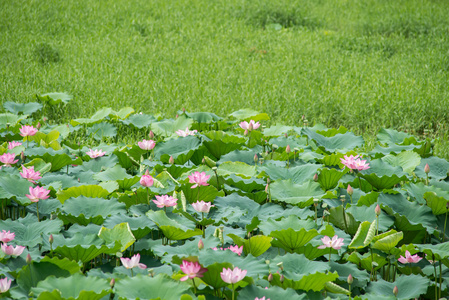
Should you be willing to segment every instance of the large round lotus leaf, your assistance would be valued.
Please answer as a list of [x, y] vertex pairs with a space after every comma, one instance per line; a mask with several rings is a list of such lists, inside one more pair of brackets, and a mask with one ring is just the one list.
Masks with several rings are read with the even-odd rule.
[[29, 292], [31, 288], [36, 287], [39, 282], [45, 279], [49, 276], [60, 277], [69, 277], [72, 273], [68, 270], [59, 266], [48, 261], [43, 261], [39, 262], [33, 262], [29, 265], [25, 265], [18, 273], [17, 278], [17, 283], [21, 289]]
[[217, 171], [218, 175], [223, 176], [229, 175], [231, 174], [235, 174], [245, 178], [249, 178], [254, 176], [257, 174], [256, 167], [240, 162], [225, 162], [221, 164], [220, 164]]
[[372, 241], [372, 248], [380, 250], [384, 252], [389, 253], [403, 238], [403, 233], [401, 232], [396, 232], [396, 230], [391, 230], [389, 231], [379, 235], [375, 236]]
[[389, 154], [382, 158], [382, 160], [392, 165], [393, 166], [400, 166], [406, 174], [412, 175], [412, 174], [416, 167], [420, 164], [421, 160], [421, 158], [418, 153], [408, 150], [410, 151], [404, 151], [396, 155]]
[[39, 110], [43, 107], [42, 104], [36, 102], [24, 103], [18, 103], [7, 101], [8, 102], [4, 102], [3, 107], [8, 111], [12, 113], [17, 115], [21, 113], [25, 115], [30, 115]]
[[114, 288], [114, 292], [120, 299], [134, 300], [141, 299], [139, 300], [150, 299], [180, 299], [183, 294], [194, 296], [190, 290], [190, 285], [186, 282], [175, 281], [166, 275], [160, 274], [154, 277], [144, 276], [139, 275], [123, 279], [117, 282]]
[[59, 233], [63, 225], [62, 221], [57, 219], [53, 220], [49, 220], [49, 219], [38, 222], [37, 217], [32, 214], [27, 214], [25, 218], [21, 218], [16, 220], [7, 219], [0, 222], [0, 230], [10, 231], [15, 233], [15, 237], [14, 242], [18, 245], [24, 246], [33, 247], [42, 242], [42, 234], [54, 234]]
[[233, 240], [235, 244], [239, 246], [243, 246], [243, 250], [245, 254], [250, 254], [254, 256], [255, 257], [257, 257], [261, 255], [267, 251], [271, 246], [272, 237], [261, 235], [252, 236], [252, 237], [248, 239], [244, 239], [235, 235], [231, 234], [227, 235], [230, 236]]
[[178, 220], [174, 220], [175, 215], [172, 214], [170, 219], [163, 210], [157, 211], [147, 211], [146, 216], [151, 220], [161, 229], [167, 239], [172, 240], [180, 240], [192, 237], [198, 235], [202, 235], [202, 230], [195, 228], [195, 223], [185, 218], [178, 217]]
[[70, 169], [71, 173], [75, 174], [88, 171], [99, 172], [105, 169], [114, 167], [118, 163], [118, 159], [115, 155], [111, 155], [109, 156], [105, 156], [92, 159], [91, 159], [87, 162], [85, 162], [81, 165], [77, 167]]
[[216, 197], [221, 197], [225, 196], [223, 191], [219, 191], [213, 186], [212, 185], [204, 186], [197, 187], [193, 189], [191, 188], [192, 184], [189, 183], [188, 185], [182, 185], [182, 191], [184, 194], [187, 201], [187, 203], [194, 203], [198, 201], [213, 202]]
[[369, 272], [371, 272], [373, 264], [372, 261], [372, 257], [374, 258], [374, 261], [376, 264], [375, 270], [378, 270], [388, 263], [386, 259], [383, 254], [382, 256], [376, 253], [372, 256], [371, 255], [370, 251], [362, 255], [360, 253], [353, 251], [349, 256], [345, 256], [346, 260], [355, 264], [368, 271]]
[[381, 128], [383, 129], [380, 129], [378, 134], [377, 137], [378, 141], [383, 144], [389, 144], [387, 145], [394, 144], [398, 144], [402, 143], [405, 139], [411, 137], [411, 135], [407, 133], [403, 132], [400, 132], [393, 129], [387, 129]]
[[313, 238], [319, 234], [314, 228], [308, 231], [303, 228], [297, 232], [291, 228], [286, 229], [277, 231], [272, 231], [270, 234], [271, 237], [275, 238], [272, 242], [273, 247], [279, 247], [290, 253], [294, 252], [309, 242]]
[[208, 150], [216, 159], [220, 159], [224, 155], [232, 151], [240, 149], [245, 143], [246, 139], [240, 136], [234, 135], [229, 134], [222, 131], [212, 131], [204, 134], [209, 140], [204, 141], [203, 143]]
[[111, 108], [103, 108], [99, 110], [90, 118], [80, 118], [72, 120], [71, 121], [72, 126], [75, 126], [79, 124], [92, 124], [101, 122], [104, 119], [114, 112]]
[[144, 216], [134, 217], [130, 217], [123, 214], [119, 214], [108, 217], [103, 224], [106, 228], [112, 228], [117, 225], [121, 223], [128, 223], [131, 230], [135, 238], [139, 239], [149, 234], [152, 230], [156, 230], [157, 226], [150, 220]]
[[264, 296], [265, 299], [278, 300], [302, 300], [309, 299], [306, 293], [300, 295], [294, 290], [290, 288], [284, 289], [280, 287], [276, 286], [271, 286], [267, 289], [254, 285], [248, 285], [242, 289], [239, 293], [238, 298], [240, 300], [254, 300], [256, 296], [261, 300]]
[[[338, 278], [337, 272], [332, 273], [330, 272], [325, 273], [317, 272], [316, 273], [307, 275], [297, 274], [290, 272], [284, 272], [284, 282], [280, 282], [280, 273], [273, 273], [273, 280], [271, 283], [271, 285], [279, 286], [283, 288], [291, 288], [296, 290], [313, 291], [319, 291], [323, 290], [327, 282], [332, 281]], [[289, 278], [292, 276], [298, 279], [293, 280]]]
[[300, 185], [299, 184], [295, 184], [290, 180], [278, 180], [271, 184], [270, 187], [272, 199], [294, 205], [298, 205], [299, 207], [303, 208], [312, 204], [313, 202], [313, 198], [318, 198], [323, 197], [324, 193], [319, 183], [312, 181], [308, 181]]
[[121, 223], [116, 225], [111, 229], [104, 227], [101, 228], [98, 234], [99, 238], [105, 241], [105, 244], [111, 244], [120, 243], [122, 246], [120, 250], [122, 252], [132, 245], [136, 240], [132, 233], [128, 223]]
[[249, 198], [240, 196], [234, 193], [225, 197], [217, 197], [214, 202], [215, 207], [216, 209], [210, 212], [209, 216], [218, 222], [221, 220], [227, 220], [225, 224], [233, 224], [239, 222], [242, 216], [253, 210], [261, 206]]
[[81, 185], [83, 186], [78, 186], [69, 188], [65, 190], [58, 192], [57, 195], [58, 200], [63, 204], [67, 199], [72, 198], [76, 198], [81, 196], [84, 197], [95, 198], [102, 197], [100, 198], [105, 198], [110, 194], [107, 190], [100, 186], [96, 185]]
[[368, 170], [362, 171], [361, 176], [369, 182], [374, 187], [379, 190], [391, 188], [402, 181], [407, 180], [406, 174], [403, 172], [401, 167], [394, 167], [388, 163], [384, 162], [380, 159], [370, 161], [370, 167]]
[[191, 136], [187, 136], [187, 137], [169, 140], [165, 142], [158, 143], [154, 149], [155, 159], [160, 160], [167, 164], [171, 155], [174, 159], [176, 164], [185, 164], [191, 158], [194, 153], [200, 146], [200, 141], [197, 137]]
[[398, 289], [398, 294], [396, 299], [409, 299], [420, 298], [420, 296], [426, 293], [430, 283], [430, 281], [428, 278], [418, 275], [414, 275], [413, 274], [406, 276], [402, 276], [396, 277], [396, 281], [392, 282], [388, 282], [381, 279], [375, 282], [371, 282], [366, 290], [367, 294], [379, 296], [389, 296], [393, 295], [393, 289], [396, 285]]
[[23, 205], [28, 205], [32, 202], [24, 195], [29, 194], [29, 187], [33, 186], [33, 184], [19, 176], [11, 174], [3, 174], [0, 177], [0, 199], [9, 199], [14, 198]]
[[102, 123], [95, 124], [87, 129], [87, 134], [92, 136], [95, 140], [100, 141], [105, 137], [115, 137], [117, 134], [117, 130], [115, 126], [109, 123], [101, 122]]
[[426, 173], [424, 172], [424, 168], [427, 163], [429, 166], [430, 171], [429, 173], [429, 177], [436, 180], [441, 180], [446, 178], [448, 174], [449, 170], [449, 162], [441, 158], [433, 156], [430, 157], [422, 159], [420, 165], [416, 168], [415, 173], [418, 176], [422, 178], [426, 178]]
[[[274, 125], [270, 127], [264, 129], [263, 134], [266, 136], [280, 136], [285, 134], [292, 130], [293, 128], [292, 126], [278, 125]], [[296, 147], [296, 145], [291, 145], [291, 147]], [[272, 140], [270, 140], [270, 143], [272, 143]], [[278, 145], [282, 147], [282, 146], [278, 144]]]
[[356, 287], [365, 288], [370, 280], [369, 274], [365, 271], [359, 270], [357, 265], [350, 263], [340, 264], [330, 260], [331, 271], [336, 271], [339, 276], [338, 281], [342, 283], [345, 288], [349, 287], [346, 282], [349, 275], [351, 274], [354, 280], [352, 287]]
[[190, 118], [186, 118], [185, 116], [180, 116], [175, 120], [171, 119], [167, 119], [157, 122], [153, 122], [151, 125], [151, 129], [154, 133], [156, 135], [166, 137], [170, 136], [179, 130], [184, 130], [184, 131], [192, 125], [193, 121], [194, 120]]
[[26, 157], [30, 159], [39, 158], [43, 159], [47, 163], [51, 163], [51, 172], [57, 171], [66, 166], [75, 163], [75, 162], [69, 154], [68, 150], [54, 150], [50, 148], [38, 147], [32, 148], [27, 148], [25, 152]]
[[45, 102], [51, 105], [56, 105], [62, 103], [67, 104], [73, 97], [70, 95], [66, 93], [56, 92], [51, 92], [53, 93], [48, 93], [40, 95], [36, 95], [37, 99], [41, 101], [41, 102]]
[[342, 172], [336, 169], [332, 169], [324, 168], [319, 170], [318, 181], [318, 182], [325, 191], [335, 188], [342, 177], [347, 173], [348, 169], [345, 168]]
[[[370, 206], [351, 206], [345, 210], [352, 215], [356, 221], [360, 222], [367, 221], [372, 222], [376, 219], [375, 210], [375, 206], [374, 204]], [[394, 218], [388, 215], [382, 210], [378, 218], [379, 222], [379, 231], [382, 232], [387, 231], [394, 223]]]
[[425, 192], [423, 196], [427, 203], [427, 206], [431, 208], [434, 215], [438, 215], [445, 214], [449, 211], [447, 207], [449, 202], [449, 200], [447, 197], [438, 197], [436, 193], [432, 192]]
[[326, 151], [330, 152], [334, 152], [337, 150], [351, 150], [357, 147], [360, 147], [364, 145], [364, 139], [360, 136], [356, 136], [351, 132], [347, 132], [343, 134], [339, 133], [331, 137], [327, 137], [312, 130], [308, 128], [304, 128], [303, 133], [307, 135], [310, 139], [314, 139], [318, 146], [323, 147]]
[[375, 219], [375, 221], [371, 223], [367, 221], [360, 223], [359, 227], [352, 240], [348, 247], [351, 249], [361, 249], [369, 245], [373, 239], [375, 235], [376, 231], [376, 225], [377, 221]]
[[249, 109], [241, 109], [232, 113], [228, 115], [232, 117], [233, 117], [240, 121], [245, 120], [249, 121], [250, 119], [255, 121], [266, 120], [270, 120], [269, 116], [265, 113], [260, 113], [256, 111]]
[[447, 259], [449, 256], [449, 242], [445, 242], [436, 245], [424, 244], [418, 244], [414, 245], [419, 249], [419, 251], [423, 252], [428, 255], [431, 260], [432, 254], [434, 255], [436, 260], [440, 260]]
[[245, 179], [241, 177], [234, 174], [231, 174], [225, 178], [227, 184], [238, 188], [246, 192], [263, 191], [265, 187], [266, 182], [262, 179], [256, 178]]
[[[74, 187], [82, 185], [75, 177], [68, 175], [64, 173], [53, 172], [47, 174], [40, 179], [39, 182], [45, 185], [50, 185], [54, 182], [60, 182], [63, 189], [67, 189], [71, 187]], [[35, 169], [36, 171], [36, 166]]]
[[213, 123], [211, 122], [222, 120], [222, 118], [213, 113], [205, 112], [195, 112], [193, 113], [178, 111], [179, 116], [180, 115], [184, 113], [187, 117], [191, 118], [197, 122], [200, 123]]
[[[208, 235], [205, 239], [198, 237], [194, 239], [185, 241], [185, 244], [175, 246], [163, 245], [160, 243], [154, 245], [153, 244], [151, 248], [155, 255], [162, 257], [162, 261], [169, 263], [177, 264], [181, 264], [183, 259], [191, 257], [197, 257], [201, 255], [204, 251], [198, 249], [198, 243], [201, 238], [204, 244], [204, 249], [208, 249], [216, 247], [220, 244], [219, 240], [211, 235]], [[136, 249], [139, 243], [140, 242], [136, 242]]]
[[261, 222], [258, 226], [262, 232], [266, 235], [270, 235], [274, 231], [280, 231], [288, 229], [292, 229], [298, 231], [302, 229], [308, 230], [315, 229], [317, 226], [314, 221], [310, 219], [304, 220], [300, 219], [295, 215], [290, 215], [289, 217], [283, 218], [278, 221], [275, 220], [276, 217], [270, 218]]
[[115, 165], [114, 167], [106, 169], [105, 171], [98, 173], [97, 174], [93, 176], [93, 178], [99, 181], [107, 181], [122, 180], [126, 178], [132, 178], [132, 176], [128, 174], [127, 174], [126, 170], [119, 165]]
[[242, 162], [249, 165], [253, 164], [254, 166], [254, 155], [258, 154], [263, 148], [262, 147], [258, 148], [259, 146], [256, 147], [248, 150], [235, 150], [224, 155], [223, 155], [217, 163], [220, 164], [226, 162]]
[[355, 234], [358, 228], [359, 224], [352, 214], [345, 210], [343, 213], [343, 207], [341, 204], [340, 206], [332, 207], [329, 211], [330, 215], [329, 216], [329, 222], [330, 222], [342, 230], [352, 235]]
[[154, 116], [145, 114], [135, 114], [130, 116], [130, 117], [126, 119], [121, 121], [123, 124], [128, 125], [132, 125], [137, 128], [141, 129], [145, 127], [149, 127], [152, 123], [156, 121], [156, 119]]
[[[39, 282], [36, 287], [31, 289], [34, 295], [40, 295], [37, 299], [53, 299], [46, 293], [52, 293], [55, 295], [59, 294], [62, 299], [93, 300], [98, 300], [110, 293], [110, 289], [109, 282], [105, 279], [91, 276], [87, 277], [81, 274], [75, 274], [66, 278], [49, 277], [44, 280]], [[55, 289], [58, 293], [54, 293]]]
[[314, 175], [317, 174], [318, 170], [323, 165], [315, 164], [306, 164], [298, 166], [291, 167], [287, 169], [288, 168], [280, 168], [272, 164], [266, 164], [257, 168], [260, 171], [264, 171], [271, 180], [275, 180], [282, 179], [284, 180], [291, 179], [293, 183], [297, 184], [301, 184], [307, 181], [312, 180]]

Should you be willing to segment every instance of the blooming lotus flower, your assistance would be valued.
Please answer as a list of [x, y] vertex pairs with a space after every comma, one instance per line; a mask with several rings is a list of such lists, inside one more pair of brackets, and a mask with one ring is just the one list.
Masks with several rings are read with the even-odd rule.
[[234, 245], [236, 246], [230, 246], [229, 249], [230, 250], [235, 253], [239, 255], [240, 257], [243, 251], [243, 245], [239, 247], [240, 246]]
[[207, 181], [210, 177], [210, 175], [206, 175], [206, 173], [204, 172], [198, 172], [198, 171], [193, 174], [188, 176], [189, 179], [189, 183], [196, 183], [190, 188], [195, 188], [202, 185], [205, 186], [209, 185], [207, 182]]
[[8, 143], [8, 149], [12, 149], [18, 146], [20, 146], [23, 144], [20, 142], [16, 141], [12, 141]]
[[196, 201], [198, 202], [192, 204], [193, 208], [198, 212], [205, 213], [209, 213], [211, 207], [214, 207], [214, 205], [211, 205], [211, 202], [200, 201]]
[[42, 178], [39, 171], [34, 171], [34, 166], [32, 166], [29, 168], [27, 168], [22, 165], [22, 172], [19, 172], [21, 176], [25, 179], [34, 184], [36, 180], [38, 180]]
[[22, 137], [30, 136], [34, 136], [38, 131], [38, 129], [37, 129], [32, 126], [27, 125], [23, 125], [19, 130]]
[[242, 129], [250, 131], [254, 129], [254, 130], [259, 128], [260, 127], [260, 123], [258, 122], [253, 121], [255, 120], [250, 120], [249, 124], [247, 121], [244, 121], [239, 124], [239, 125]]
[[42, 187], [38, 186], [34, 187], [36, 188], [30, 187], [29, 188], [29, 194], [24, 195], [32, 202], [37, 202], [40, 200], [44, 200], [50, 197], [48, 195], [50, 191]]
[[186, 274], [187, 275], [183, 277], [179, 280], [181, 281], [185, 281], [190, 278], [191, 279], [192, 279], [196, 277], [204, 277], [203, 272], [204, 274], [207, 270], [208, 269], [201, 267], [201, 265], [197, 262], [192, 262], [183, 260], [182, 264], [180, 267], [182, 272]]
[[1, 233], [0, 231], [0, 241], [4, 243], [6, 243], [12, 240], [14, 240], [15, 236], [15, 235], [14, 231], [12, 234], [10, 231], [7, 232], [4, 230], [3, 229]]
[[195, 135], [197, 132], [197, 130], [189, 131], [188, 127], [187, 126], [185, 131], [181, 130], [179, 130], [175, 132], [178, 136], [183, 137], [185, 137], [191, 135]]
[[152, 150], [155, 146], [156, 143], [152, 140], [145, 140], [145, 138], [142, 142], [138, 142], [138, 146], [143, 150]]
[[247, 270], [242, 270], [237, 267], [236, 267], [232, 270], [229, 268], [223, 268], [223, 270], [220, 274], [223, 281], [229, 284], [233, 284], [238, 282], [242, 280], [246, 275], [247, 274]]
[[264, 295], [262, 298], [258, 298], [257, 296], [254, 300], [270, 300], [270, 298], [268, 298], [266, 299]]
[[17, 163], [19, 159], [15, 160], [14, 159], [16, 155], [11, 153], [5, 153], [2, 155], [0, 155], [0, 162], [2, 162], [5, 166], [9, 166], [9, 167], [13, 164]]
[[0, 280], [0, 293], [4, 293], [8, 291], [10, 288], [12, 281], [12, 280], [7, 278], [6, 276], [5, 278], [1, 279]]
[[419, 254], [416, 254], [412, 256], [408, 250], [406, 250], [405, 255], [405, 257], [402, 256], [402, 254], [398, 260], [398, 261], [404, 264], [411, 263], [417, 263], [423, 258], [417, 255]]
[[344, 158], [340, 158], [342, 164], [351, 169], [359, 171], [369, 169], [369, 163], [366, 163], [366, 160], [361, 160], [357, 154], [356, 156], [350, 155], [349, 157], [345, 155], [344, 154]]
[[17, 256], [21, 255], [22, 253], [25, 248], [24, 246], [16, 246], [16, 247], [5, 245], [7, 244], [3, 243], [2, 242], [1, 249], [6, 255]]
[[150, 175], [143, 175], [140, 180], [140, 184], [145, 187], [149, 187], [153, 185], [154, 181], [152, 176]]
[[140, 259], [140, 254], [136, 254], [130, 258], [125, 258], [121, 257], [120, 259], [124, 267], [128, 269], [131, 269], [135, 267], [138, 267], [142, 269], [146, 269], [147, 267], [145, 264], [141, 263], [139, 263]]
[[345, 239], [341, 238], [337, 238], [339, 237], [336, 235], [332, 238], [332, 240], [327, 236], [326, 236], [323, 238], [321, 238], [323, 245], [319, 246], [318, 249], [332, 248], [338, 250], [344, 245], [343, 240]]
[[152, 200], [157, 206], [159, 208], [176, 206], [177, 204], [177, 199], [176, 199], [171, 196], [166, 195], [162, 195], [160, 196], [156, 195], [156, 199], [158, 200]]
[[101, 150], [103, 149], [97, 150], [98, 149], [93, 150], [90, 148], [89, 147], [89, 151], [85, 153], [92, 158], [95, 158], [104, 156], [106, 153]]

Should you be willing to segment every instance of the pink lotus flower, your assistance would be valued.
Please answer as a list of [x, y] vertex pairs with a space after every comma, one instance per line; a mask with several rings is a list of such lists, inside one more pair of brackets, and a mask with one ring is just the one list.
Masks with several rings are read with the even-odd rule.
[[369, 169], [369, 163], [366, 163], [366, 160], [361, 160], [357, 154], [356, 156], [350, 155], [349, 157], [345, 155], [344, 154], [344, 158], [340, 158], [342, 164], [351, 169], [360, 171]]
[[38, 131], [38, 129], [37, 129], [32, 126], [27, 125], [23, 125], [19, 130], [22, 137], [30, 136], [34, 136]]
[[89, 151], [85, 153], [90, 157], [93, 158], [101, 157], [105, 155], [106, 153], [101, 150], [103, 149], [97, 150], [98, 149], [93, 150], [89, 148]]
[[147, 267], [145, 264], [141, 263], [139, 263], [140, 259], [140, 254], [136, 254], [130, 258], [125, 258], [121, 257], [120, 259], [124, 267], [128, 269], [131, 269], [135, 267], [138, 267], [142, 269], [146, 269]]
[[22, 165], [22, 172], [19, 172], [22, 177], [30, 182], [34, 184], [36, 180], [38, 180], [42, 178], [40, 175], [40, 172], [36, 171], [34, 171], [34, 166], [32, 166], [29, 168], [28, 169]]
[[44, 200], [49, 198], [48, 193], [49, 195], [50, 190], [48, 190], [42, 187], [38, 186], [34, 187], [36, 188], [30, 187], [29, 188], [29, 194], [24, 195], [32, 202], [37, 202], [40, 200]]
[[143, 175], [140, 180], [140, 184], [145, 187], [151, 187], [153, 185], [154, 181], [152, 176], [150, 175]]
[[214, 205], [211, 205], [211, 202], [200, 201], [196, 201], [198, 202], [192, 204], [193, 208], [198, 212], [205, 213], [209, 213], [211, 207], [214, 207]]
[[258, 298], [257, 296], [254, 300], [270, 300], [270, 298], [268, 298], [266, 299], [264, 295], [262, 298]]
[[243, 251], [243, 245], [239, 247], [240, 246], [234, 245], [236, 246], [230, 246], [229, 249], [230, 250], [235, 253], [239, 255], [240, 257]]
[[18, 246], [14, 247], [12, 246], [8, 246], [4, 243], [2, 243], [1, 248], [1, 249], [6, 255], [17, 256], [21, 255], [23, 251], [26, 248], [23, 246]]
[[411, 263], [417, 263], [423, 258], [417, 255], [419, 254], [416, 254], [412, 256], [408, 250], [406, 250], [405, 255], [405, 257], [402, 256], [402, 254], [398, 260], [398, 261], [404, 264]]
[[159, 208], [168, 207], [172, 207], [177, 205], [177, 199], [176, 199], [171, 196], [166, 195], [162, 195], [160, 196], [156, 195], [156, 199], [158, 200], [152, 200], [157, 206]]
[[224, 268], [223, 267], [223, 271], [220, 274], [223, 281], [229, 284], [233, 284], [238, 282], [242, 280], [246, 276], [247, 272], [247, 270], [242, 270], [237, 267], [236, 266], [233, 270]]
[[178, 136], [183, 137], [185, 137], [191, 135], [195, 135], [197, 132], [197, 130], [189, 131], [188, 127], [187, 126], [185, 131], [181, 130], [179, 130], [175, 132]]
[[341, 238], [337, 238], [339, 237], [336, 235], [333, 236], [332, 240], [327, 236], [326, 235], [323, 239], [322, 237], [321, 240], [323, 243], [323, 245], [319, 246], [318, 249], [332, 248], [338, 250], [344, 245], [343, 240], [345, 239]]
[[138, 142], [138, 146], [143, 150], [152, 150], [155, 146], [156, 143], [152, 140], [145, 140], [145, 138], [142, 142]]
[[18, 146], [20, 146], [23, 144], [20, 142], [16, 141], [12, 141], [8, 143], [8, 149], [12, 149]]
[[6, 276], [5, 278], [1, 279], [0, 280], [0, 293], [4, 293], [8, 291], [10, 288], [12, 281], [12, 280], [7, 278]]
[[258, 122], [253, 121], [255, 120], [250, 120], [249, 124], [247, 121], [244, 121], [239, 124], [239, 125], [242, 129], [250, 131], [258, 129], [260, 127], [260, 123]]
[[5, 153], [2, 155], [0, 155], [0, 162], [1, 162], [6, 166], [10, 167], [13, 164], [17, 163], [19, 159], [15, 160], [14, 159], [16, 155], [11, 153]]
[[187, 275], [183, 277], [179, 280], [181, 281], [185, 281], [190, 278], [191, 279], [195, 278], [196, 277], [203, 277], [203, 272], [204, 274], [207, 270], [208, 269], [201, 267], [201, 265], [197, 262], [192, 262], [183, 260], [182, 264], [180, 267], [182, 272], [186, 274]]
[[206, 175], [206, 173], [204, 172], [198, 172], [198, 171], [193, 174], [188, 176], [189, 179], [189, 183], [196, 183], [190, 188], [195, 188], [202, 185], [205, 186], [209, 185], [207, 182], [207, 181], [210, 177], [210, 175]]
[[3, 229], [1, 233], [0, 231], [0, 241], [4, 243], [6, 243], [10, 241], [14, 240], [15, 236], [15, 235], [14, 231], [12, 234], [10, 231], [7, 232], [4, 230]]

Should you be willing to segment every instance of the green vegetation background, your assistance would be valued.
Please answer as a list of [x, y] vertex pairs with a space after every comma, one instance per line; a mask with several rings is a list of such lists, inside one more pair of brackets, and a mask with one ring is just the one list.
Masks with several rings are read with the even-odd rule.
[[183, 107], [190, 111], [210, 111], [222, 116], [245, 107], [268, 113], [274, 123], [300, 124], [303, 113], [311, 124], [322, 123], [329, 127], [344, 125], [372, 142], [379, 127], [391, 127], [420, 135], [427, 134], [441, 138], [436, 146], [437, 154], [449, 158], [448, 127], [449, 95], [449, 2], [445, 0], [313, 0], [229, 0], [225, 1], [209, 0], [109, 0], [103, 1], [5, 0], [0, 2], [0, 101], [32, 102], [36, 93], [66, 92], [74, 96], [61, 120], [89, 116], [105, 105], [117, 110], [124, 105], [146, 113], [172, 116]]

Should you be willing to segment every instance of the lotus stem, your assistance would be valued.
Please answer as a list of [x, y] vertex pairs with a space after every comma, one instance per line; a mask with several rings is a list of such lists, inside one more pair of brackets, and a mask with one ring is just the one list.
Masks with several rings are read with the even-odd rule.
[[197, 289], [194, 281], [194, 278], [192, 278], [192, 281], [194, 289], [194, 293], [196, 294], [197, 293]]
[[439, 269], [440, 273], [439, 278], [439, 286], [440, 284], [439, 291], [439, 298], [438, 296], [439, 300], [441, 298], [442, 286], [442, 263], [440, 259], [439, 261]]
[[348, 234], [349, 232], [347, 222], [345, 214], [344, 202], [342, 205], [343, 218], [345, 226], [345, 230]]
[[147, 202], [149, 206], [150, 204], [149, 193], [149, 189], [150, 188], [146, 187], [147, 197]]
[[37, 214], [38, 222], [40, 222], [39, 216], [38, 203], [39, 202], [36, 202]]
[[130, 271], [131, 269], [131, 277], [135, 276], [133, 274], [133, 269], [131, 267]]
[[448, 211], [447, 209], [445, 216], [444, 228], [442, 236], [442, 240], [444, 243], [445, 239], [445, 235], [447, 220], [448, 215]]
[[[201, 225], [203, 233], [202, 235], [204, 239], [205, 237], [205, 226], [203, 225]], [[204, 220], [204, 212], [202, 212], [202, 223]]]
[[432, 252], [432, 257], [434, 269], [435, 285], [435, 300], [439, 299], [438, 298], [438, 290], [437, 273], [435, 261], [435, 257], [433, 253]]
[[232, 282], [232, 300], [235, 300], [235, 292], [234, 285]]
[[329, 264], [331, 260], [331, 257], [332, 247], [328, 248], [330, 249], [329, 252]]

